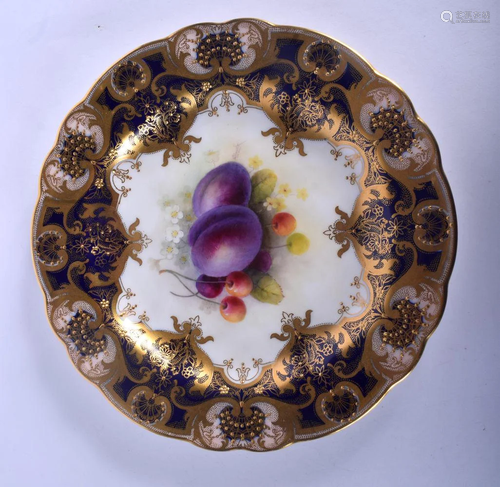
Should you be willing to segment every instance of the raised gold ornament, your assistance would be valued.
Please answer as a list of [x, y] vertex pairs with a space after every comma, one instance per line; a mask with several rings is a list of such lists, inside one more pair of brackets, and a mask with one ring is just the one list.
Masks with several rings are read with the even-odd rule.
[[295, 27], [275, 26], [259, 20], [242, 19], [220, 24], [195, 24], [132, 52], [106, 72], [66, 118], [42, 170], [40, 195], [34, 218], [32, 243], [36, 271], [46, 298], [48, 318], [77, 369], [100, 389], [118, 410], [153, 432], [186, 440], [207, 449], [266, 451], [335, 432], [362, 416], [414, 368], [443, 313], [456, 246], [456, 218], [451, 194], [442, 170], [438, 145], [404, 93], [346, 46], [322, 34]]

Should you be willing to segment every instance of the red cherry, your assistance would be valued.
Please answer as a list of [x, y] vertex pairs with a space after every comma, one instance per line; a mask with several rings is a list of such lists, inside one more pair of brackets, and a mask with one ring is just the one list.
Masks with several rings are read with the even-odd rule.
[[248, 296], [251, 292], [253, 288], [253, 283], [250, 277], [245, 273], [241, 271], [236, 271], [231, 273], [227, 276], [226, 281], [225, 287], [227, 292], [232, 296], [240, 297], [244, 297]]
[[281, 212], [275, 214], [272, 220], [271, 226], [275, 233], [280, 236], [287, 236], [292, 233], [295, 229], [297, 224], [294, 216], [289, 213], [285, 212]]
[[220, 306], [220, 312], [223, 318], [228, 321], [234, 323], [242, 321], [246, 315], [246, 307], [244, 302], [240, 298], [233, 296], [227, 296], [222, 299]]

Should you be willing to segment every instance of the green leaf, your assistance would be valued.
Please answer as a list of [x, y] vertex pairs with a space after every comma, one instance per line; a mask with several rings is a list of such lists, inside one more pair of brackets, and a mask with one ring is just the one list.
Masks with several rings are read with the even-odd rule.
[[262, 169], [257, 172], [251, 177], [252, 191], [250, 203], [255, 204], [264, 202], [273, 192], [275, 188], [277, 181], [277, 176], [272, 170], [268, 169]]
[[283, 300], [284, 296], [281, 287], [275, 279], [268, 274], [259, 274], [254, 281], [254, 286], [251, 295], [256, 299], [261, 302], [273, 304], [277, 305]]

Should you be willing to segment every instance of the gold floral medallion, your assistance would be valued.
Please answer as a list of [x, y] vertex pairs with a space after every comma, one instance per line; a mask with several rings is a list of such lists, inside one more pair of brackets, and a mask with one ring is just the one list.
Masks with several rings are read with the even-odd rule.
[[362, 416], [414, 368], [443, 313], [456, 246], [456, 216], [435, 140], [404, 93], [343, 44], [316, 32], [242, 18], [222, 24], [197, 24], [133, 51], [104, 74], [81, 103], [70, 112], [42, 169], [40, 195], [34, 216], [32, 245], [36, 271], [46, 298], [48, 319], [78, 370], [100, 388], [117, 409], [151, 431], [215, 450], [268, 451], [335, 432]]

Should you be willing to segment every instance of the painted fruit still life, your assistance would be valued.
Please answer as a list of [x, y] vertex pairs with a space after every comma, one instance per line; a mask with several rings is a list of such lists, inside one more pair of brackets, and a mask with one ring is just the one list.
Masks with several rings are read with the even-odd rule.
[[[203, 176], [192, 193], [188, 190], [185, 194], [193, 211], [187, 213], [183, 228], [179, 224], [184, 218], [184, 213], [178, 205], [168, 206], [167, 215], [172, 225], [168, 227], [164, 252], [167, 259], [179, 253], [179, 248], [186, 249], [182, 255], [189, 260], [199, 274], [196, 279], [172, 269], [161, 269], [159, 273], [172, 274], [184, 288], [185, 294], [170, 293], [180, 298], [195, 298], [218, 305], [221, 316], [230, 323], [241, 322], [247, 314], [245, 298], [254, 299], [264, 304], [277, 305], [284, 299], [283, 288], [272, 275], [273, 256], [277, 252], [287, 251], [293, 256], [304, 254], [309, 249], [309, 238], [304, 234], [296, 231], [299, 223], [292, 214], [284, 211], [283, 197], [271, 197], [275, 192], [278, 180], [276, 173], [268, 168], [250, 172], [241, 162], [228, 161], [216, 167]], [[287, 185], [281, 185], [279, 192], [286, 195]], [[251, 166], [259, 167], [261, 162], [251, 161]]]

